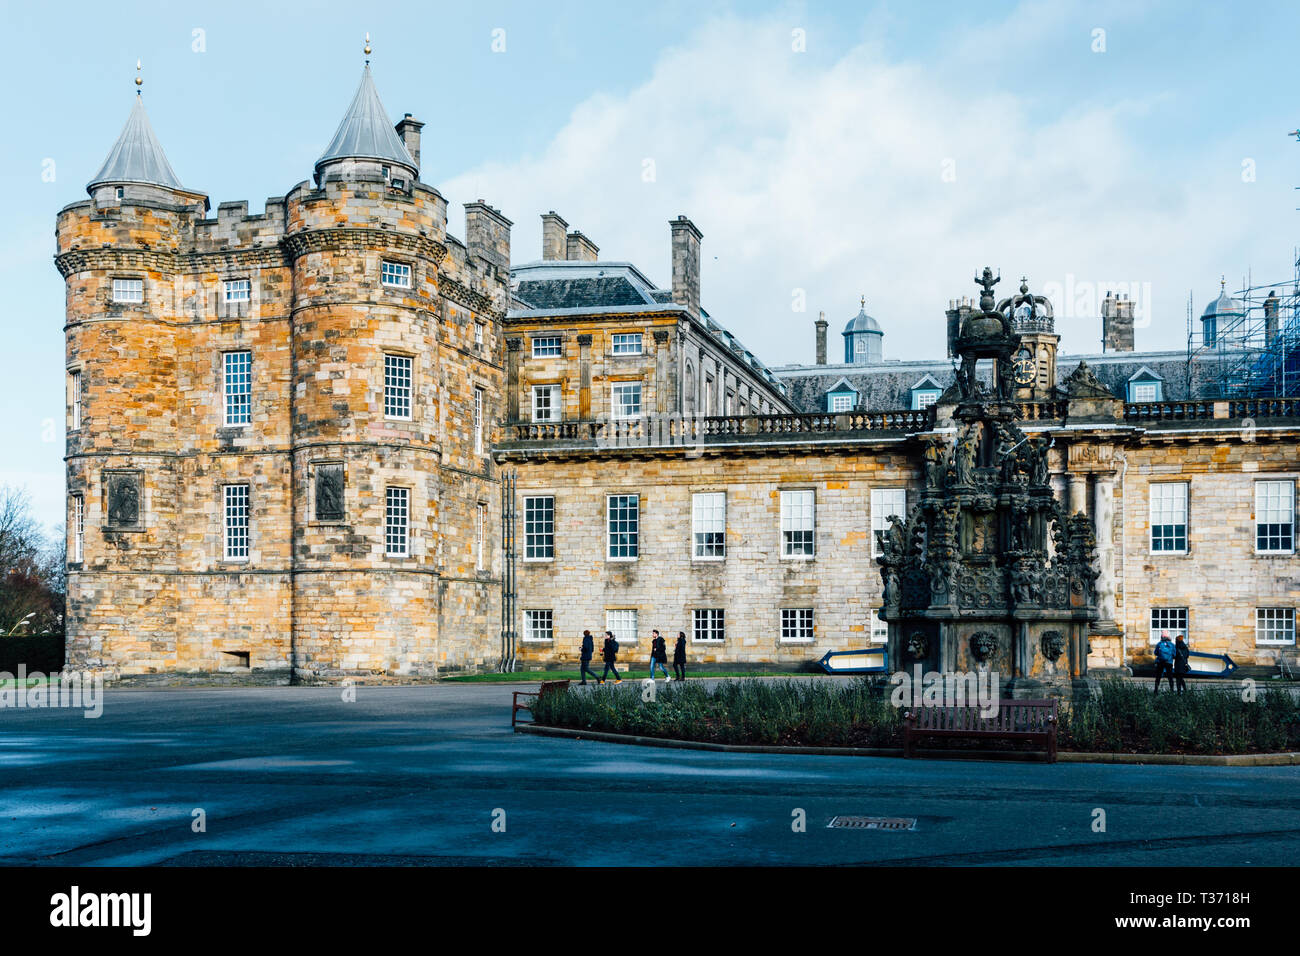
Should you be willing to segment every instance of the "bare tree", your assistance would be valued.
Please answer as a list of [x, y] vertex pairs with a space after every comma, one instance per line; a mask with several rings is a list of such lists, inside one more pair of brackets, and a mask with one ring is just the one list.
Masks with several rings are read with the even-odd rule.
[[13, 633], [26, 634], [61, 631], [63, 625], [65, 568], [60, 544], [47, 539], [31, 510], [29, 497], [25, 490], [8, 486], [0, 486], [0, 637]]

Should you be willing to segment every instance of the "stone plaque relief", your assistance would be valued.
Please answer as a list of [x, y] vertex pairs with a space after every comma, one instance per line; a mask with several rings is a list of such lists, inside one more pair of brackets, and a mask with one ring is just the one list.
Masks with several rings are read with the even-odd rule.
[[344, 517], [344, 466], [340, 463], [323, 463], [315, 465], [315, 518], [319, 521], [342, 521]]
[[142, 500], [141, 475], [136, 472], [114, 472], [106, 475], [107, 523], [109, 528], [121, 530], [138, 528], [141, 522]]

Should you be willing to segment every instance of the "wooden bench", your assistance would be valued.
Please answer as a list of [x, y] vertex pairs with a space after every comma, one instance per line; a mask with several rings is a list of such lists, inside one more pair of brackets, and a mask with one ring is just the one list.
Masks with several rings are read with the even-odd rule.
[[[533, 701], [547, 695], [566, 691], [570, 684], [570, 680], [559, 680], [557, 681], [543, 681], [538, 692], [526, 692], [516, 691], [513, 695], [512, 720], [512, 727], [516, 725], [518, 712], [522, 710], [531, 711]], [[522, 703], [520, 698], [526, 698]]]
[[904, 712], [904, 757], [912, 757], [915, 738], [926, 737], [992, 738], [1035, 741], [1046, 746], [1050, 762], [1056, 762], [1058, 717], [1056, 699], [1044, 700], [1000, 700], [996, 714], [985, 718], [977, 707], [918, 707]]

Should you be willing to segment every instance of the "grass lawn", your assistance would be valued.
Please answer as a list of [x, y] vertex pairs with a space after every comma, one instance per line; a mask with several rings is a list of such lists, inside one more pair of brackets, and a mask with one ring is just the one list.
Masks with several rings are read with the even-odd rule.
[[[513, 683], [522, 682], [533, 683], [544, 681], [565, 680], [580, 681], [579, 670], [547, 670], [543, 671], [517, 671], [513, 673], [489, 673], [449, 677], [442, 679], [451, 682], [482, 683]], [[785, 671], [704, 671], [687, 668], [688, 681], [699, 678], [791, 677], [793, 672]], [[634, 670], [630, 671], [620, 666], [619, 673], [624, 680], [641, 680], [649, 676], [648, 671]], [[603, 673], [603, 665], [594, 668], [597, 674]], [[661, 671], [657, 679], [663, 680]]]
[[15, 688], [19, 686], [29, 687], [41, 684], [49, 683], [51, 679], [49, 675], [45, 675], [41, 677], [29, 677], [20, 682], [15, 678], [6, 679], [0, 680], [0, 689], [4, 689]]

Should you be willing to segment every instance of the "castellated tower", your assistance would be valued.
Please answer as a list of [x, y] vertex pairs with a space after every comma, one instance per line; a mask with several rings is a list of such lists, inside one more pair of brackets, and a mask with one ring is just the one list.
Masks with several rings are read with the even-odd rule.
[[408, 115], [393, 129], [366, 67], [354, 99], [309, 180], [250, 216], [247, 203], [223, 203], [211, 219], [206, 195], [182, 187], [152, 130], [138, 95], [122, 136], [88, 187], [90, 197], [59, 212], [56, 263], [67, 284], [69, 564], [68, 665], [121, 676], [231, 673], [243, 680], [327, 680], [356, 675], [422, 676], [497, 663], [500, 621], [499, 484], [489, 456], [503, 382], [503, 319], [508, 291], [510, 222], [482, 201], [467, 205], [464, 243], [447, 235], [447, 200], [419, 179], [420, 123]]

